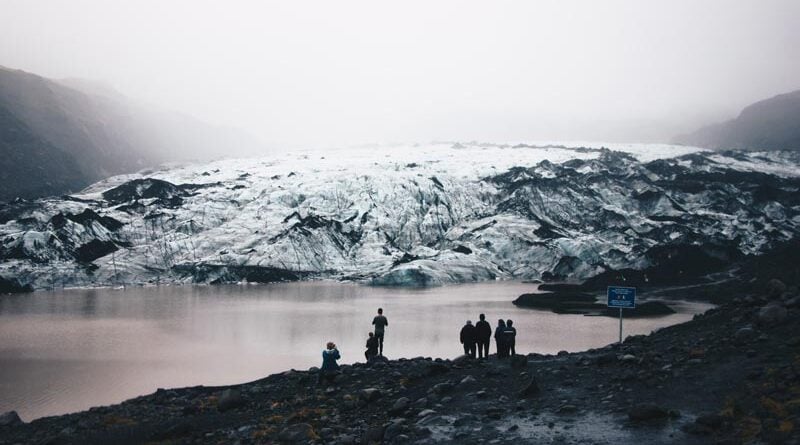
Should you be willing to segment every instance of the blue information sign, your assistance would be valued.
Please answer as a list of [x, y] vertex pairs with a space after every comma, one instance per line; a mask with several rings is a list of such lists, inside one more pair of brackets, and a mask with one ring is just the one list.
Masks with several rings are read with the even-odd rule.
[[636, 287], [629, 287], [609, 286], [607, 289], [607, 306], [617, 308], [635, 308]]

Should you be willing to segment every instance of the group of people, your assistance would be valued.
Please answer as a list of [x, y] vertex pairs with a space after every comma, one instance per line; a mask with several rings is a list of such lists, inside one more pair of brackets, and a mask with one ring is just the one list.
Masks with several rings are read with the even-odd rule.
[[[473, 326], [471, 320], [467, 320], [460, 333], [460, 342], [463, 344], [464, 354], [472, 358], [476, 358], [476, 349], [478, 358], [488, 358], [489, 352], [489, 346], [492, 335], [492, 329], [490, 325], [486, 320], [485, 314], [480, 314], [478, 322]], [[513, 321], [500, 319], [494, 331], [494, 336], [496, 344], [498, 358], [503, 358], [515, 355], [515, 348], [516, 328], [513, 327]]]
[[[369, 332], [366, 347], [365, 356], [368, 362], [373, 360], [378, 356], [383, 356], [383, 352], [385, 328], [388, 326], [388, 319], [383, 314], [383, 309], [378, 307], [377, 314], [373, 319], [374, 332]], [[326, 380], [331, 383], [338, 372], [339, 368], [337, 361], [341, 356], [334, 342], [328, 342], [325, 349], [322, 353], [323, 361], [319, 375], [319, 382]]]
[[373, 319], [372, 323], [375, 327], [374, 332], [369, 332], [366, 347], [365, 356], [368, 362], [369, 361], [380, 355], [383, 356], [383, 350], [385, 327], [388, 326], [388, 319], [383, 314], [383, 308], [378, 308], [377, 314]]
[[[474, 325], [469, 319], [460, 331], [460, 340], [463, 346], [465, 355], [474, 358], [483, 358], [488, 358], [490, 341], [492, 337], [492, 329], [484, 314], [480, 314], [478, 322]], [[388, 325], [388, 319], [383, 314], [383, 309], [378, 307], [377, 314], [373, 319], [374, 332], [369, 332], [366, 344], [365, 358], [369, 362], [379, 356], [383, 356], [383, 351], [385, 330]], [[515, 355], [515, 346], [516, 330], [513, 326], [513, 321], [499, 319], [494, 332], [498, 358], [504, 358]], [[339, 367], [337, 360], [341, 358], [339, 351], [333, 342], [328, 342], [325, 349], [322, 353], [323, 361], [319, 376], [319, 382], [326, 378], [329, 382], [334, 379]]]

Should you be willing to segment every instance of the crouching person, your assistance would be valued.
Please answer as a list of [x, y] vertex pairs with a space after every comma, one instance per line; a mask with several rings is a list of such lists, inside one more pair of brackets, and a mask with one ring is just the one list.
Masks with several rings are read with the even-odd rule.
[[322, 353], [323, 362], [318, 377], [318, 383], [322, 383], [323, 380], [329, 384], [333, 383], [339, 371], [339, 366], [336, 360], [340, 359], [340, 354], [336, 346], [333, 342], [328, 342], [325, 349]]
[[367, 362], [369, 362], [375, 358], [378, 354], [379, 350], [379, 342], [377, 337], [371, 332], [369, 332], [368, 337], [366, 344], [366, 348], [365, 355]]

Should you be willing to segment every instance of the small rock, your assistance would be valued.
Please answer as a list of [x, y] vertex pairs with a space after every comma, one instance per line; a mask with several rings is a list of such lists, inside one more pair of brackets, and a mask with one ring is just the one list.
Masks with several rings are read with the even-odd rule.
[[422, 418], [424, 418], [431, 415], [435, 415], [436, 413], [436, 411], [429, 409], [424, 409], [426, 410], [422, 410], [417, 416], [417, 417]]
[[446, 373], [450, 371], [450, 368], [446, 365], [442, 363], [438, 362], [434, 362], [429, 364], [427, 370], [427, 374], [430, 376], [438, 375]]
[[625, 362], [632, 362], [636, 360], [636, 358], [634, 355], [630, 354], [624, 354], [620, 359], [620, 361]]
[[468, 414], [458, 418], [453, 422], [453, 426], [456, 427], [461, 427], [474, 422], [477, 420], [475, 416]]
[[518, 395], [522, 398], [526, 398], [538, 395], [540, 393], [540, 389], [538, 384], [535, 378], [532, 378], [528, 384], [520, 391]]
[[560, 406], [557, 411], [558, 414], [571, 414], [577, 412], [578, 409], [577, 406], [569, 404], [565, 404], [565, 405]]
[[743, 327], [736, 331], [734, 335], [734, 339], [737, 343], [741, 344], [749, 341], [753, 339], [757, 336], [757, 332], [751, 327]]
[[356, 442], [355, 436], [350, 434], [344, 434], [339, 436], [338, 435], [337, 441], [336, 443], [340, 445], [354, 445]]
[[698, 417], [695, 421], [696, 423], [704, 425], [714, 429], [717, 429], [721, 427], [724, 421], [724, 417], [718, 414], [705, 414], [707, 415], [702, 415]]
[[389, 411], [390, 413], [395, 414], [401, 413], [405, 411], [409, 408], [410, 404], [410, 400], [406, 397], [402, 397], [397, 399]]
[[440, 394], [444, 394], [451, 391], [454, 387], [455, 386], [451, 383], [447, 382], [443, 382], [433, 386], [431, 389], [434, 393]]
[[385, 428], [383, 435], [383, 441], [391, 441], [401, 435], [407, 432], [409, 429], [403, 422], [393, 421]]
[[319, 438], [311, 425], [306, 423], [299, 423], [287, 427], [279, 433], [278, 438], [281, 442], [292, 443], [304, 443], [309, 441], [313, 441]]
[[608, 353], [597, 356], [596, 361], [597, 364], [602, 366], [608, 364], [612, 363], [616, 361], [616, 355], [613, 353]]
[[639, 422], [657, 420], [665, 419], [669, 416], [669, 412], [663, 408], [653, 404], [642, 404], [634, 407], [628, 414], [630, 421]]
[[363, 437], [362, 443], [367, 444], [382, 443], [384, 438], [385, 428], [382, 426], [376, 426], [368, 429]]
[[781, 281], [777, 279], [772, 279], [766, 283], [766, 288], [767, 296], [773, 299], [778, 298], [785, 292], [787, 288], [785, 284]]
[[469, 375], [465, 377], [459, 382], [459, 386], [462, 386], [471, 384], [477, 382], [477, 381], [473, 376]]
[[486, 409], [486, 414], [490, 419], [499, 420], [505, 412], [506, 411], [502, 408], [498, 407], [490, 407]]
[[528, 364], [527, 358], [528, 357], [519, 355], [515, 355], [511, 357], [511, 367], [515, 369], [519, 369], [526, 368]]
[[381, 391], [376, 388], [368, 388], [360, 391], [360, 398], [368, 403], [376, 400], [382, 396]]

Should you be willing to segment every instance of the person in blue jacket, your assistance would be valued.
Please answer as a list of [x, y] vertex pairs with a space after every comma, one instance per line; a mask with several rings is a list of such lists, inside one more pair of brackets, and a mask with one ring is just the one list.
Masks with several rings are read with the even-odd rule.
[[322, 353], [323, 362], [319, 374], [318, 380], [321, 384], [324, 378], [329, 384], [333, 382], [339, 370], [339, 366], [337, 360], [341, 358], [338, 350], [336, 346], [333, 342], [328, 342], [325, 349]]

